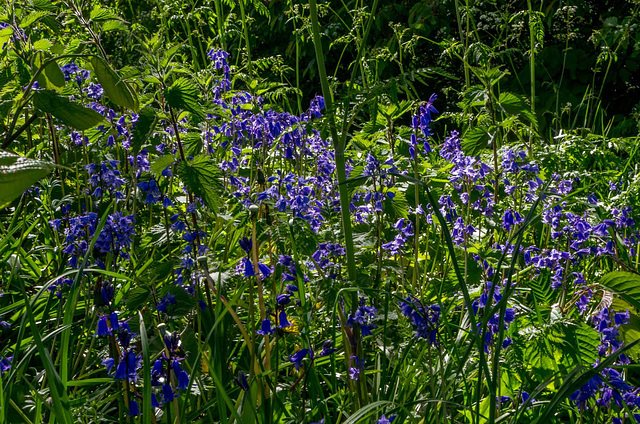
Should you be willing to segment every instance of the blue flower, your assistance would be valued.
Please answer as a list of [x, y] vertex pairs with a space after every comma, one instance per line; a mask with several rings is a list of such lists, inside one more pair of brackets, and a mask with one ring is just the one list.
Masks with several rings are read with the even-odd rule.
[[166, 383], [167, 384], [164, 384], [162, 388], [163, 398], [163, 403], [172, 402], [176, 397], [174, 392], [170, 384]]
[[135, 400], [131, 400], [129, 404], [129, 412], [128, 416], [131, 417], [139, 415], [141, 415], [141, 413], [139, 409], [138, 404]]
[[278, 322], [279, 320], [278, 328], [284, 328], [290, 326], [291, 326], [291, 324], [288, 320], [286, 312], [283, 310], [279, 313]]
[[95, 334], [95, 337], [101, 337], [109, 335], [113, 334], [112, 333], [107, 324], [107, 317], [105, 316], [101, 316], [98, 320], [97, 330]]
[[319, 355], [320, 357], [329, 355], [336, 351], [336, 349], [332, 347], [333, 345], [333, 340], [328, 340], [323, 343], [323, 348]]
[[299, 370], [299, 368], [302, 364], [302, 361], [309, 351], [308, 349], [304, 348], [294, 354], [290, 356], [290, 362], [294, 363], [296, 370]]
[[4, 376], [5, 372], [10, 370], [11, 368], [11, 364], [13, 359], [13, 355], [8, 357], [4, 357], [0, 359], [0, 376]]
[[395, 420], [396, 416], [395, 414], [391, 416], [388, 418], [386, 418], [384, 414], [383, 414], [380, 419], [376, 421], [376, 424], [388, 424], [392, 423]]
[[265, 336], [274, 334], [274, 329], [272, 329], [271, 322], [269, 319], [264, 319], [262, 322], [261, 329], [256, 331], [257, 334], [263, 335]]
[[183, 370], [182, 370], [178, 361], [174, 360], [172, 364], [172, 367], [175, 374], [177, 376], [178, 382], [177, 388], [181, 390], [186, 390], [188, 387], [189, 381], [189, 377], [187, 373]]

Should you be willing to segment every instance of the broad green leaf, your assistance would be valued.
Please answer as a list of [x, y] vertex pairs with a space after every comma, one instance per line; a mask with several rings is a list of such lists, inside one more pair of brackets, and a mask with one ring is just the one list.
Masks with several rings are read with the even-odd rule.
[[168, 104], [175, 109], [185, 110], [192, 113], [201, 120], [205, 118], [204, 113], [198, 102], [197, 90], [192, 82], [185, 78], [180, 78], [172, 84], [172, 86], [166, 89], [164, 94]]
[[112, 102], [119, 106], [135, 111], [137, 111], [139, 107], [138, 99], [133, 90], [101, 57], [93, 56], [90, 61], [97, 78], [105, 92]]
[[169, 292], [175, 296], [176, 303], [168, 305], [168, 314], [171, 316], [183, 316], [188, 314], [196, 305], [196, 301], [195, 297], [187, 293], [187, 292], [184, 288], [172, 285], [164, 286], [161, 292], [162, 297], [166, 297]]
[[0, 88], [4, 87], [5, 85], [13, 79], [13, 76], [11, 72], [11, 69], [7, 67], [6, 69], [0, 70]]
[[463, 152], [467, 155], [471, 156], [475, 156], [479, 154], [484, 150], [489, 148], [489, 142], [490, 138], [486, 128], [478, 127], [474, 127], [466, 131], [462, 138], [461, 145]]
[[563, 327], [564, 335], [565, 339], [569, 345], [573, 348], [573, 352], [580, 361], [586, 365], [597, 362], [598, 356], [597, 348], [600, 344], [600, 334], [598, 333], [586, 323], [581, 323], [577, 326], [571, 325], [567, 325]]
[[40, 19], [48, 15], [49, 13], [45, 11], [34, 11], [25, 17], [20, 23], [20, 27], [23, 28], [27, 28], [36, 22]]
[[127, 307], [132, 311], [138, 310], [142, 306], [145, 304], [151, 293], [149, 288], [144, 286], [139, 286], [128, 292], [127, 300]]
[[118, 19], [120, 18], [117, 15], [107, 9], [103, 8], [97, 5], [90, 13], [90, 19], [93, 21], [102, 21]]
[[16, 198], [20, 196], [23, 192], [42, 178], [49, 174], [56, 166], [51, 163], [19, 156], [4, 152], [0, 152], [0, 208], [3, 208], [9, 204]]
[[[64, 87], [65, 83], [64, 75], [55, 61], [50, 61], [40, 73], [37, 78], [39, 85], [48, 89], [59, 89]], [[49, 59], [44, 57], [42, 53], [36, 55], [34, 62], [34, 65], [38, 68], [40, 68], [44, 62]]]
[[102, 28], [103, 32], [116, 31], [127, 31], [128, 29], [127, 25], [122, 21], [120, 20], [110, 20], [103, 23]]
[[408, 215], [408, 211], [409, 205], [404, 192], [397, 190], [391, 190], [387, 193], [391, 193], [393, 195], [393, 199], [386, 194], [383, 200], [383, 208], [384, 212], [388, 214], [393, 222], [400, 218], [406, 218]]
[[49, 0], [33, 0], [32, 2], [34, 9], [39, 10], [51, 11], [55, 11], [57, 10], [56, 6], [52, 4]]
[[161, 174], [163, 170], [170, 166], [174, 163], [175, 159], [173, 155], [165, 155], [158, 158], [153, 161], [150, 165], [150, 172], [157, 176]]
[[44, 51], [48, 51], [53, 45], [53, 44], [50, 40], [46, 39], [40, 39], [42, 40], [35, 41], [33, 44], [34, 49]]
[[6, 43], [10, 40], [13, 35], [13, 28], [9, 26], [0, 30], [0, 48], [4, 46], [5, 42]]
[[183, 161], [178, 164], [177, 173], [189, 191], [197, 196], [202, 198], [206, 206], [215, 211], [219, 205], [219, 194], [222, 190], [222, 173], [217, 165], [209, 156], [203, 155], [198, 155], [191, 161]]
[[68, 98], [61, 96], [50, 90], [39, 90], [34, 93], [33, 98], [35, 107], [45, 113], [49, 113], [64, 123], [80, 131], [86, 130], [96, 126], [104, 122], [104, 117], [94, 110], [83, 106], [81, 104], [70, 101]]
[[131, 145], [134, 154], [137, 154], [142, 146], [151, 136], [158, 121], [156, 113], [152, 107], [146, 107], [141, 110], [133, 132]]
[[530, 107], [523, 97], [509, 92], [501, 92], [499, 96], [498, 103], [499, 107], [507, 114], [520, 116], [526, 119], [535, 126], [537, 125], [537, 121], [531, 111]]
[[631, 272], [623, 271], [614, 271], [602, 276], [601, 285], [618, 294], [626, 301], [640, 311], [640, 275]]

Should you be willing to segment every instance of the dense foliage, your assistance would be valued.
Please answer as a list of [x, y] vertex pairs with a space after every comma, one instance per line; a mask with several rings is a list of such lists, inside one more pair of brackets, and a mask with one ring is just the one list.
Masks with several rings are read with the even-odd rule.
[[185, 2], [87, 2], [35, 0], [23, 3], [8, 2], [0, 13], [0, 235], [0, 422], [287, 423], [459, 423], [640, 422], [640, 381], [636, 371], [640, 354], [640, 262], [638, 138], [639, 3], [575, 1], [569, 4], [508, 1], [332, 2], [189, 1]]

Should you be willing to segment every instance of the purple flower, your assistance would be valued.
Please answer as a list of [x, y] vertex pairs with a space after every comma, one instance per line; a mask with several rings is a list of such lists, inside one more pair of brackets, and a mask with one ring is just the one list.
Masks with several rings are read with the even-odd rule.
[[274, 334], [274, 330], [272, 328], [271, 321], [268, 319], [264, 319], [262, 322], [261, 329], [256, 331], [257, 334], [263, 335], [265, 336]]
[[390, 416], [389, 418], [386, 418], [384, 414], [383, 414], [380, 419], [376, 421], [376, 424], [389, 424], [393, 422], [395, 420], [396, 416], [395, 414]]
[[309, 350], [305, 348], [300, 350], [294, 354], [290, 356], [290, 362], [294, 363], [296, 370], [299, 370], [299, 368], [302, 364], [302, 361], [309, 351]]
[[131, 400], [129, 404], [129, 412], [128, 416], [131, 417], [139, 415], [141, 415], [141, 413], [139, 409], [137, 401], [133, 400]]

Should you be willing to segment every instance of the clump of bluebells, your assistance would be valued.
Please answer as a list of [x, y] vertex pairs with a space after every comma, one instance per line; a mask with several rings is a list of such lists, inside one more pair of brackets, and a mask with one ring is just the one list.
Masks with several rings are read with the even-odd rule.
[[[543, 283], [564, 302], [559, 309], [565, 317], [591, 324], [600, 337], [597, 364], [624, 346], [621, 330], [632, 314], [596, 306], [602, 291], [590, 282], [592, 268], [600, 259], [618, 263], [625, 250], [635, 256], [639, 237], [630, 207], [609, 207], [590, 195], [583, 206], [569, 200], [581, 181], [547, 174], [524, 151], [505, 147], [492, 160], [464, 153], [460, 134], [453, 130], [440, 144], [432, 138], [431, 124], [437, 112], [435, 95], [418, 107], [402, 137], [391, 134], [390, 149], [347, 150], [347, 178], [364, 183], [350, 190], [349, 212], [356, 231], [363, 266], [356, 271], [377, 282], [389, 277], [389, 290], [357, 299], [346, 307], [339, 290], [370, 282], [347, 280], [347, 244], [336, 235], [340, 207], [336, 163], [332, 144], [319, 129], [326, 103], [320, 95], [310, 100], [308, 109], [298, 115], [270, 108], [259, 94], [235, 90], [229, 53], [214, 48], [208, 53], [213, 71], [206, 97], [207, 111], [196, 124], [181, 114], [163, 113], [145, 146], [132, 146], [141, 116], [115, 107], [89, 73], [72, 62], [61, 67], [65, 80], [74, 84], [75, 100], [103, 115], [106, 122], [88, 133], [69, 131], [63, 141], [87, 157], [77, 174], [86, 184], [79, 189], [73, 203], [64, 201], [49, 224], [60, 241], [60, 262], [74, 272], [85, 264], [100, 273], [68, 274], [47, 287], [62, 303], [64, 289], [79, 281], [94, 295], [86, 304], [95, 321], [91, 343], [101, 355], [103, 375], [111, 377], [126, 395], [127, 416], [139, 416], [144, 405], [169, 412], [184, 395], [212, 387], [202, 369], [223, 362], [220, 373], [236, 384], [229, 393], [245, 408], [253, 389], [268, 379], [280, 401], [289, 402], [285, 394], [307, 385], [326, 368], [340, 376], [359, 403], [370, 394], [365, 372], [378, 373], [370, 359], [385, 347], [383, 366], [395, 366], [395, 352], [406, 348], [406, 338], [415, 337], [431, 360], [441, 361], [432, 369], [445, 370], [451, 322], [460, 323], [461, 344], [480, 339], [478, 356], [504, 349], [525, 338], [518, 332], [528, 324], [524, 307], [513, 300], [524, 298], [528, 282]], [[630, 364], [632, 358], [622, 355], [568, 398], [580, 411], [596, 409], [640, 411], [639, 389], [632, 386], [619, 366]], [[151, 353], [151, 398], [143, 399], [141, 336], [127, 317], [136, 317], [136, 308], [159, 332]], [[450, 260], [476, 264], [481, 277], [468, 284], [473, 299], [467, 306], [458, 291], [440, 292], [432, 287], [450, 282]], [[185, 182], [186, 169], [208, 163], [221, 172], [218, 205]], [[183, 341], [193, 336], [204, 347], [208, 330], [230, 335], [214, 358], [210, 350], [202, 354], [201, 364], [187, 364]], [[418, 199], [408, 208], [408, 175], [423, 179], [423, 169], [444, 183], [432, 204]], [[510, 396], [500, 394], [494, 399], [501, 409], [531, 400], [519, 381]], [[442, 216], [456, 248], [447, 260], [439, 249], [444, 245], [437, 213]], [[539, 229], [529, 231], [518, 246], [514, 237], [528, 226], [528, 210], [538, 204]], [[394, 321], [393, 312], [401, 313], [397, 335], [378, 328], [383, 320]], [[516, 263], [517, 282], [504, 277], [506, 262]], [[11, 369], [13, 356], [1, 356], [0, 375]], [[415, 382], [427, 388], [434, 380], [421, 380], [429, 372], [419, 372]], [[331, 340], [327, 330], [333, 322], [342, 336]], [[390, 424], [397, 417], [382, 415], [375, 423]], [[173, 312], [187, 302], [191, 305], [183, 316]], [[332, 295], [339, 303], [338, 317], [331, 310]], [[117, 275], [132, 271], [131, 283]], [[262, 310], [251, 317], [250, 302]], [[396, 295], [383, 309], [381, 298]], [[140, 297], [146, 297], [137, 308], [129, 307]], [[333, 385], [335, 374], [321, 376]], [[494, 312], [497, 305], [504, 305], [504, 315]], [[233, 293], [238, 286], [249, 287], [242, 293]], [[476, 327], [468, 325], [466, 317], [474, 318]], [[168, 264], [164, 275], [155, 269]], [[504, 360], [516, 355], [510, 348]], [[247, 223], [256, 218], [256, 229]]]

